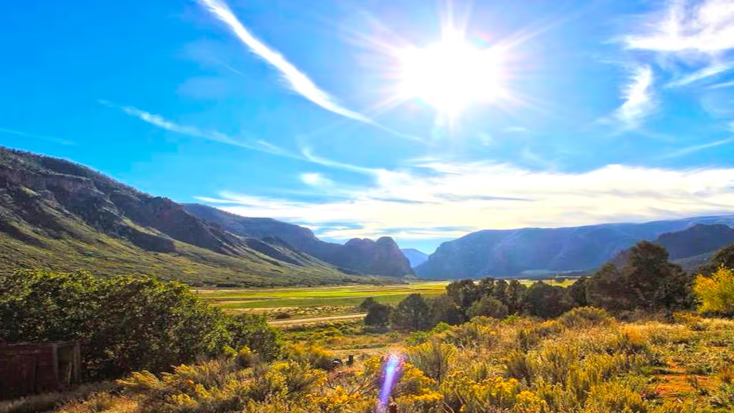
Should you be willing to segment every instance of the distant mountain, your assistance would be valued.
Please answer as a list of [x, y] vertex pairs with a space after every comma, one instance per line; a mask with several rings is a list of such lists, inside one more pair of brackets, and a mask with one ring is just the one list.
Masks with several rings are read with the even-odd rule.
[[402, 252], [409, 261], [412, 268], [416, 267], [428, 260], [429, 255], [416, 249], [408, 248], [406, 249], [401, 249]]
[[657, 238], [654, 242], [664, 246], [670, 255], [670, 259], [674, 260], [692, 257], [707, 253], [713, 252], [730, 244], [734, 243], [734, 229], [726, 225], [718, 224], [709, 225], [703, 224], [697, 224], [682, 231], [663, 234]]
[[562, 228], [528, 228], [512, 230], [486, 230], [472, 233], [453, 241], [443, 243], [427, 261], [415, 269], [420, 277], [437, 279], [446, 278], [475, 278], [489, 275], [511, 277], [531, 273], [593, 270], [641, 240], [653, 240], [663, 234], [685, 230], [697, 224], [719, 224], [727, 226], [734, 224], [734, 215], [692, 218], [635, 224], [607, 224]]
[[319, 240], [310, 229], [267, 218], [258, 218], [244, 217], [226, 212], [209, 206], [197, 204], [185, 204], [187, 211], [234, 234], [244, 237], [276, 237], [286, 242], [295, 249], [317, 258], [350, 273], [369, 274], [396, 277], [413, 274], [409, 261], [401, 252], [394, 240], [388, 237], [383, 237], [375, 241], [367, 239], [353, 239], [344, 244], [331, 243]]
[[364, 282], [365, 278], [344, 274], [332, 266], [293, 248], [287, 243], [272, 237], [244, 238], [201, 219], [170, 199], [148, 195], [83, 166], [67, 161], [0, 147], [0, 273], [20, 268], [46, 268], [65, 271], [85, 268], [100, 275], [129, 274], [148, 274], [192, 283], [252, 286], [295, 284], [318, 284], [342, 282]]
[[[734, 229], [726, 225], [720, 224], [696, 224], [681, 231], [662, 234], [651, 242], [661, 245], [666, 248], [670, 256], [670, 260], [677, 263], [687, 270], [691, 271], [696, 269], [707, 262], [714, 252], [726, 246], [734, 243]], [[629, 252], [629, 248], [620, 252], [611, 260], [616, 266], [625, 266]]]

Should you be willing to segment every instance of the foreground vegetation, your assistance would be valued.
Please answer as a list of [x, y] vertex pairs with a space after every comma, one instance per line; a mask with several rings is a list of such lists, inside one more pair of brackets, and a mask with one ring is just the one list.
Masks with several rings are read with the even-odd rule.
[[[674, 322], [644, 321], [620, 323], [599, 309], [582, 308], [574, 310], [556, 320], [541, 322], [527, 318], [510, 318], [503, 321], [482, 316], [459, 326], [442, 325], [428, 333], [410, 337], [406, 346], [392, 350], [402, 358], [398, 381], [391, 394], [399, 412], [697, 412], [727, 412], [734, 409], [734, 369], [730, 366], [734, 356], [734, 321], [682, 315]], [[259, 362], [253, 353], [243, 350], [237, 355], [176, 367], [173, 372], [160, 375], [143, 372], [135, 373], [118, 382], [117, 387], [81, 397], [58, 408], [56, 412], [75, 413], [108, 412], [294, 412], [373, 412], [377, 404], [385, 357], [371, 357], [358, 361], [356, 366], [331, 370], [330, 355], [319, 347], [296, 345], [286, 349], [288, 357], [273, 363]]]
[[[118, 412], [375, 412], [389, 365], [397, 366], [394, 384], [385, 395], [402, 412], [493, 412], [592, 412], [726, 412], [734, 410], [734, 321], [722, 317], [734, 315], [734, 272], [721, 254], [695, 278], [669, 262], [666, 250], [644, 241], [631, 250], [625, 266], [608, 266], [566, 288], [542, 282], [532, 284], [492, 279], [456, 281], [446, 286], [445, 292], [430, 299], [413, 292], [394, 305], [367, 296], [359, 306], [368, 313], [362, 323], [346, 322], [309, 327], [299, 326], [276, 331], [261, 316], [229, 315], [209, 305], [184, 285], [143, 278], [96, 279], [86, 274], [21, 273], [0, 280], [0, 317], [13, 321], [0, 327], [0, 339], [8, 341], [68, 339], [84, 339], [92, 379], [123, 377], [116, 381], [78, 388], [72, 393], [33, 397], [0, 406], [0, 412], [56, 411], [69, 413]], [[357, 354], [356, 364], [347, 366], [334, 359]]]

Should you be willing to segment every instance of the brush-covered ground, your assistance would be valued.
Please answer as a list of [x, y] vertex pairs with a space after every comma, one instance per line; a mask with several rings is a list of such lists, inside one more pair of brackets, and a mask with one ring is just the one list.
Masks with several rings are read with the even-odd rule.
[[[501, 321], [480, 316], [454, 328], [442, 323], [429, 332], [405, 333], [372, 331], [354, 322], [284, 330], [283, 337], [288, 343], [283, 360], [264, 364], [246, 349], [236, 355], [177, 367], [173, 373], [157, 375], [139, 371], [118, 382], [79, 389], [73, 394], [59, 397], [60, 406], [54, 412], [77, 413], [108, 412], [236, 412], [261, 413], [374, 412], [378, 402], [384, 359], [390, 354], [397, 354], [403, 359], [391, 397], [400, 412], [595, 412], [734, 412], [734, 320], [708, 319], [681, 312], [666, 322], [648, 319], [621, 323], [597, 308], [577, 308], [552, 321], [513, 316]], [[357, 354], [355, 365], [333, 368], [334, 351], [338, 357]], [[32, 411], [33, 397], [4, 408], [8, 412]]]

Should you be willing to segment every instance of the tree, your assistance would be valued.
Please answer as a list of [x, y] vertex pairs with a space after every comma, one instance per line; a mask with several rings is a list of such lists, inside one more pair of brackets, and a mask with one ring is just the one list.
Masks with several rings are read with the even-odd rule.
[[618, 311], [631, 308], [630, 295], [622, 272], [613, 263], [607, 263], [590, 278], [586, 282], [586, 297], [588, 304], [606, 309], [612, 311]]
[[672, 310], [689, 307], [692, 303], [691, 292], [692, 279], [679, 266], [668, 262], [668, 254], [664, 247], [643, 240], [630, 249], [626, 265], [621, 270], [612, 264], [607, 264], [588, 280], [587, 295], [590, 304], [614, 311], [618, 310], [639, 308], [651, 311], [660, 310]]
[[495, 298], [490, 296], [484, 296], [470, 307], [468, 311], [468, 316], [471, 318], [478, 316], [485, 316], [499, 319], [503, 319], [507, 317], [509, 313], [508, 307], [503, 303]]
[[567, 288], [568, 296], [574, 301], [574, 305], [580, 307], [585, 307], [589, 305], [587, 298], [587, 277], [584, 276], [580, 278]]
[[511, 280], [506, 290], [506, 294], [504, 303], [507, 307], [510, 314], [517, 314], [521, 312], [523, 308], [524, 297], [527, 292], [527, 287], [521, 283], [517, 280]]
[[467, 309], [476, 301], [481, 297], [481, 291], [478, 285], [472, 280], [467, 279], [453, 282], [446, 286], [446, 294], [463, 310]]
[[359, 306], [358, 308], [363, 311], [367, 311], [374, 305], [379, 303], [372, 297], [366, 297]]
[[392, 311], [392, 307], [379, 303], [375, 303], [368, 308], [367, 313], [364, 319], [364, 324], [368, 326], [377, 327], [386, 327], [390, 320], [390, 315]]
[[573, 303], [567, 295], [565, 289], [561, 287], [548, 285], [541, 281], [533, 284], [527, 291], [525, 298], [525, 310], [531, 315], [546, 318], [552, 318], [557, 317], [573, 308]]
[[695, 278], [693, 289], [700, 303], [698, 310], [703, 313], [709, 313], [727, 316], [734, 316], [734, 271], [728, 268], [722, 266], [710, 276], [700, 274]]
[[421, 294], [414, 293], [408, 296], [397, 305], [391, 316], [391, 323], [392, 327], [398, 330], [409, 331], [426, 330], [432, 327], [431, 312], [429, 307]]
[[690, 282], [680, 267], [668, 262], [669, 255], [663, 246], [643, 241], [631, 248], [628, 264], [624, 269], [624, 278], [629, 287], [632, 300], [636, 307], [650, 309], [660, 309], [664, 308], [671, 309], [681, 307], [682, 302], [687, 299]]
[[429, 305], [431, 310], [433, 324], [438, 324], [442, 322], [452, 325], [457, 325], [463, 323], [466, 319], [463, 312], [450, 297], [445, 294], [443, 294], [429, 301]]

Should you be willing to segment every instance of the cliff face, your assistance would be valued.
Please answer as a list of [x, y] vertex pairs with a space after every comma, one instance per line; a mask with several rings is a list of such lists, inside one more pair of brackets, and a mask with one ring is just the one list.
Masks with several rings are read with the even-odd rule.
[[216, 224], [225, 230], [244, 237], [276, 237], [283, 240], [295, 249], [331, 264], [349, 273], [356, 273], [397, 277], [413, 273], [409, 262], [401, 252], [395, 241], [388, 237], [379, 238], [376, 242], [368, 239], [352, 239], [344, 245], [322, 241], [315, 236], [312, 231], [306, 228], [267, 218], [255, 218], [238, 216], [209, 206], [194, 204], [186, 204], [186, 210], [207, 221]]
[[346, 281], [349, 277], [327, 264], [296, 250], [286, 242], [278, 238], [247, 239], [232, 233], [187, 211], [185, 207], [169, 199], [145, 194], [88, 168], [66, 161], [0, 147], [0, 265], [6, 270], [18, 267], [42, 267], [64, 270], [103, 268], [111, 273], [140, 272], [185, 280], [200, 279], [228, 280], [231, 284], [262, 285], [295, 284], [303, 277], [302, 283]]

